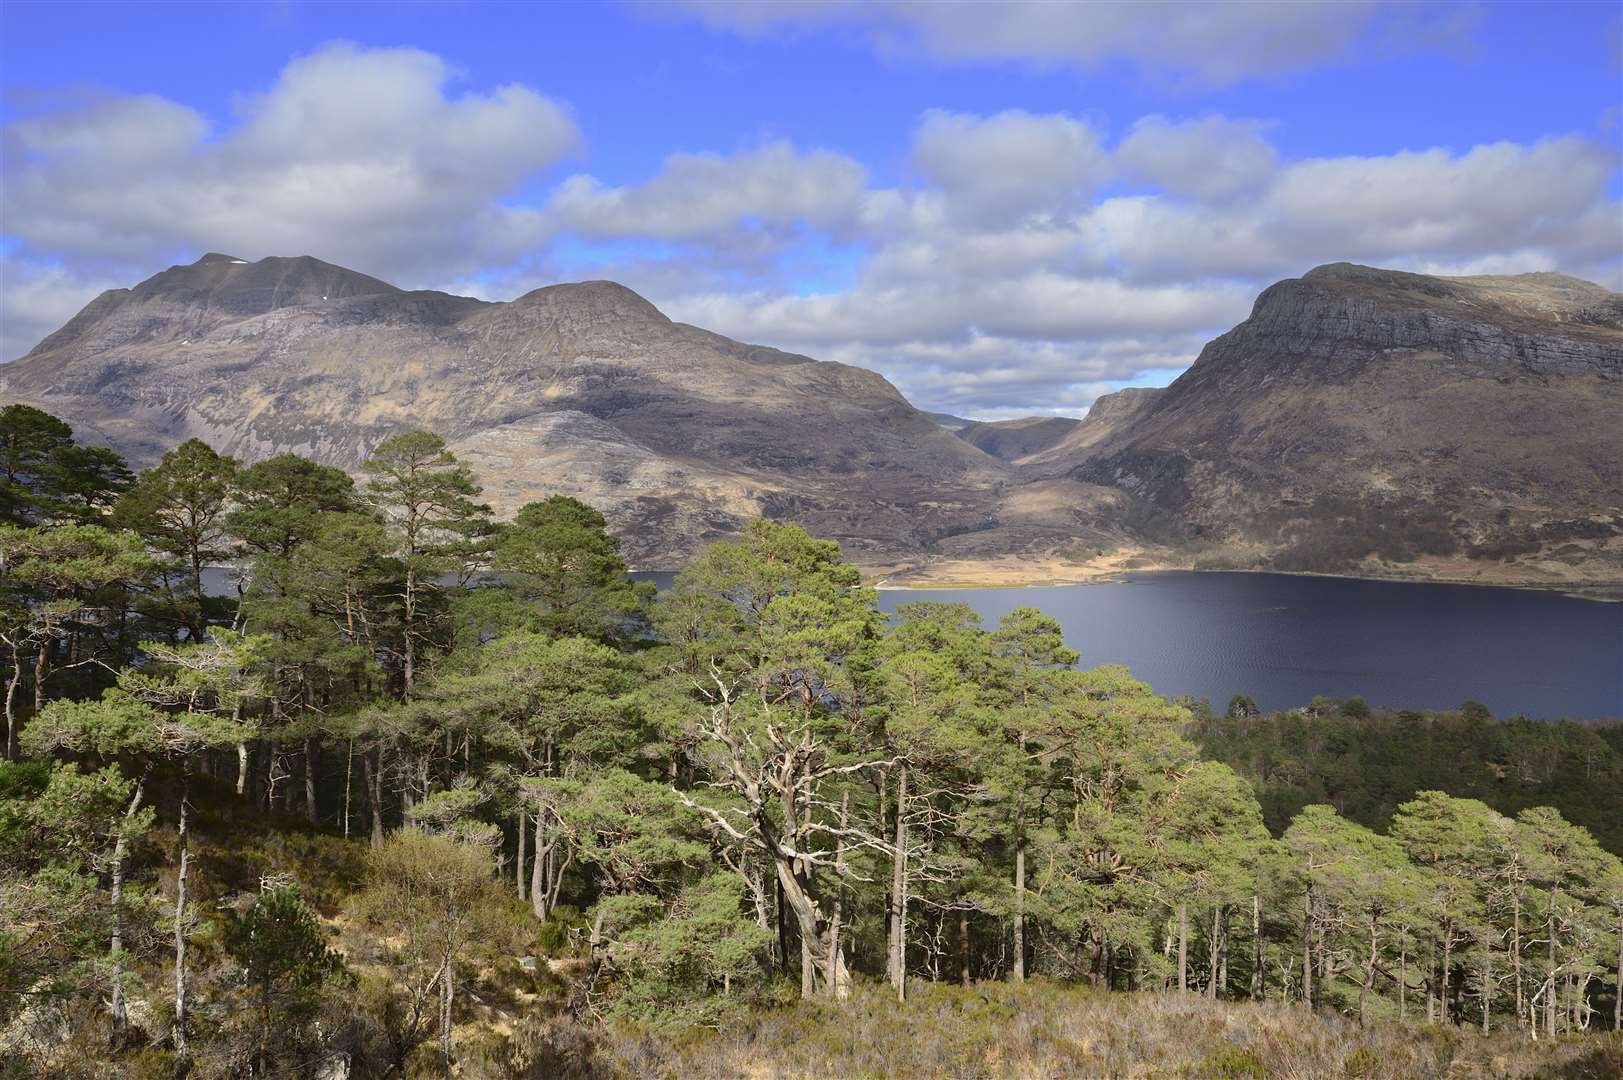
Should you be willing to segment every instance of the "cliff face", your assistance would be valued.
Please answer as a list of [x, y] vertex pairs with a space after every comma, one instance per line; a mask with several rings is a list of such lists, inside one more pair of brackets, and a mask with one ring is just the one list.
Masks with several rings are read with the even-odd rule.
[[1005, 476], [1000, 465], [917, 412], [881, 375], [739, 342], [670, 320], [637, 294], [608, 281], [552, 286], [499, 305], [434, 292], [409, 292], [314, 259], [263, 259], [256, 264], [212, 254], [129, 289], [106, 293], [25, 357], [0, 369], [0, 394], [61, 414], [89, 441], [103, 441], [144, 465], [189, 436], [250, 461], [287, 450], [353, 469], [388, 435], [414, 427], [436, 431], [478, 472], [491, 502], [504, 512], [552, 492], [572, 493], [603, 509], [643, 566], [678, 566], [698, 548], [759, 514], [787, 518], [844, 541], [858, 557], [882, 557], [927, 546], [936, 536], [974, 527], [990, 513]]
[[1448, 279], [1334, 264], [1263, 291], [1248, 321], [1211, 342], [1190, 369], [1122, 426], [1087, 445], [1063, 445], [1043, 463], [1048, 472], [1125, 491], [1157, 513], [1163, 542], [1284, 569], [1349, 569], [1371, 560], [1400, 565], [1415, 559], [1518, 560], [1535, 575], [1541, 561], [1575, 569], [1579, 576], [1623, 580], [1623, 295], [1555, 274]]

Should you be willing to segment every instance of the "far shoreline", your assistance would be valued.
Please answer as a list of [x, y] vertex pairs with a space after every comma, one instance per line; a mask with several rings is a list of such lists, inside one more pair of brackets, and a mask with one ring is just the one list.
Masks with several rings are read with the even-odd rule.
[[1489, 580], [1444, 576], [1307, 571], [1266, 568], [1225, 568], [1167, 565], [1093, 567], [1089, 565], [1031, 560], [1029, 574], [1020, 574], [1013, 566], [1004, 571], [998, 565], [1002, 560], [952, 560], [952, 573], [932, 581], [930, 565], [897, 571], [862, 567], [866, 585], [879, 591], [904, 592], [1034, 588], [1128, 583], [1133, 576], [1173, 573], [1213, 574], [1217, 573], [1270, 575], [1426, 585], [1447, 585], [1553, 593], [1598, 603], [1623, 603], [1623, 580], [1585, 582], [1581, 581]]

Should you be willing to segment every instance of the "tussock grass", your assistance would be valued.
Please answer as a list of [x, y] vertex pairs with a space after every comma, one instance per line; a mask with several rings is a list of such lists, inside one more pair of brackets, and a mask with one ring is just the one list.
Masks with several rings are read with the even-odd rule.
[[801, 1003], [755, 1013], [722, 1031], [679, 1042], [624, 1030], [611, 1033], [597, 1049], [594, 1075], [705, 1080], [896, 1077], [929, 1080], [1026, 1080], [1057, 1077], [1151, 1077], [1244, 1080], [1251, 1078], [1393, 1080], [1488, 1078], [1614, 1078], [1623, 1076], [1623, 1038], [1609, 1034], [1537, 1044], [1512, 1032], [1488, 1036], [1453, 1028], [1388, 1024], [1365, 1027], [1332, 1013], [1310, 1014], [1295, 1004], [1215, 1002], [1172, 994], [1107, 994], [1036, 979], [1021, 987], [989, 983], [971, 988], [920, 985], [902, 1006], [883, 987], [861, 987], [846, 1008]]

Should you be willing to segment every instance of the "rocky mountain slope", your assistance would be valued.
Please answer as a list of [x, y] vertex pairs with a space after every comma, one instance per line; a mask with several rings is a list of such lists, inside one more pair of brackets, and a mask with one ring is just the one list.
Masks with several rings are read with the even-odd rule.
[[1208, 344], [1192, 367], [1166, 389], [1131, 389], [1099, 399], [1086, 418], [977, 423], [918, 412], [879, 374], [738, 342], [670, 320], [637, 294], [607, 281], [551, 286], [504, 304], [399, 288], [310, 258], [242, 260], [214, 254], [101, 297], [22, 359], [0, 368], [0, 397], [46, 408], [143, 465], [190, 435], [249, 460], [290, 449], [352, 469], [389, 433], [420, 426], [441, 434], [478, 473], [498, 511], [556, 491], [603, 508], [638, 566], [673, 567], [755, 514], [787, 519], [842, 541], [854, 558], [876, 568], [956, 567], [951, 580], [1034, 580], [1153, 565], [1271, 568], [1540, 583], [1623, 581], [1623, 295], [1559, 274], [1445, 279], [1334, 263], [1264, 290], [1247, 321]]
[[632, 291], [608, 282], [552, 286], [501, 304], [433, 292], [409, 292], [309, 257], [244, 261], [214, 253], [124, 290], [106, 292], [21, 360], [0, 368], [0, 398], [25, 401], [65, 417], [87, 441], [104, 441], [143, 465], [188, 436], [249, 460], [289, 450], [352, 469], [386, 436], [409, 427], [434, 430], [476, 470], [498, 511], [556, 492], [576, 495], [604, 509], [637, 564], [678, 567], [695, 549], [760, 514], [788, 518], [843, 541], [857, 557], [880, 558], [923, 549], [939, 536], [980, 527], [993, 511], [1005, 474], [999, 463], [940, 427], [874, 372], [741, 343], [670, 320]]
[[1052, 448], [1073, 432], [1081, 422], [1071, 417], [1033, 416], [1003, 421], [972, 421], [955, 431], [959, 437], [996, 458], [1006, 461], [1016, 461]]
[[1439, 278], [1335, 263], [1272, 286], [1260, 295], [1248, 320], [1207, 345], [1191, 368], [1164, 390], [1136, 400], [1130, 420], [1088, 437], [1093, 416], [1066, 442], [1027, 466], [1029, 476], [1104, 486], [1129, 494], [1138, 506], [1140, 536], [1214, 563], [1319, 570], [1426, 568], [1440, 575], [1471, 577], [1473, 565], [1496, 564], [1517, 579], [1623, 580], [1623, 297], [1586, 281], [1545, 273], [1506, 277]]

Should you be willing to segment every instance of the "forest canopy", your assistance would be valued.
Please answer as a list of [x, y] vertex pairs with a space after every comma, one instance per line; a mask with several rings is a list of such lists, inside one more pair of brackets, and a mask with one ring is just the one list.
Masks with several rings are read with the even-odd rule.
[[1225, 713], [1162, 697], [1121, 666], [1089, 666], [1041, 611], [1023, 607], [988, 626], [965, 604], [906, 603], [888, 620], [836, 544], [768, 519], [710, 547], [662, 593], [632, 579], [600, 512], [558, 495], [496, 521], [469, 470], [431, 433], [403, 432], [376, 448], [360, 479], [289, 453], [246, 466], [193, 439], [138, 476], [46, 414], [14, 404], [0, 411], [0, 668], [5, 680], [6, 759], [0, 773], [0, 1039], [26, 1066], [63, 1075], [115, 1075], [131, 1065], [199, 1076], [299, 1076], [311, 1061], [341, 1061], [348, 1074], [563, 1075], [570, 1030], [723, 1031], [799, 996], [835, 1007], [880, 988], [902, 1002], [919, 987], [1046, 980], [1114, 991], [1305, 1005], [1369, 1024], [1427, 1023], [1555, 1040], [1623, 1021], [1623, 877], [1618, 730], [1495, 720], [1477, 705], [1452, 713], [1375, 712], [1356, 699], [1264, 715], [1240, 698]]

